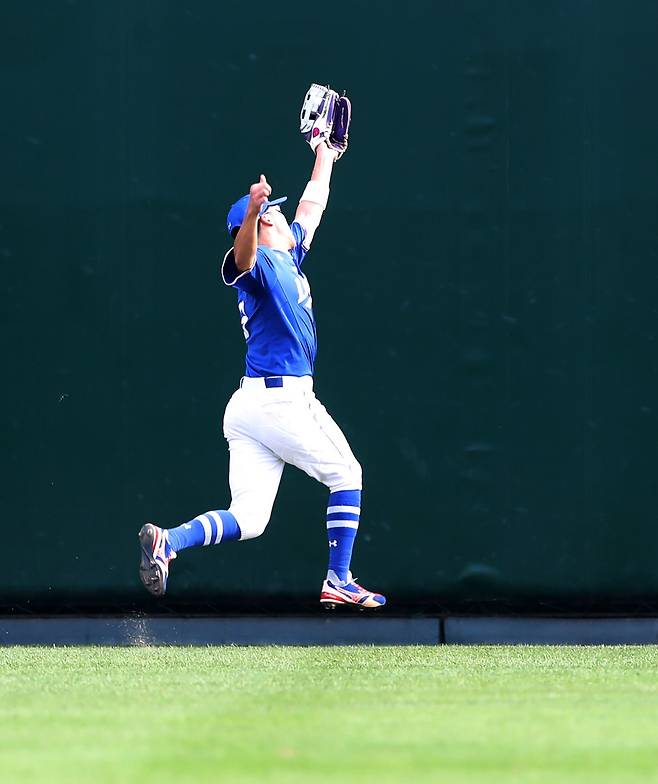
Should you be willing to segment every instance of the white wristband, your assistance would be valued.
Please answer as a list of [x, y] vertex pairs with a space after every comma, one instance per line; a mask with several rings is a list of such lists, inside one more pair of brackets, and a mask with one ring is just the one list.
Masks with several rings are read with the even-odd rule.
[[302, 195], [300, 201], [307, 201], [321, 206], [323, 210], [326, 208], [329, 194], [329, 187], [317, 181], [309, 181], [306, 186]]

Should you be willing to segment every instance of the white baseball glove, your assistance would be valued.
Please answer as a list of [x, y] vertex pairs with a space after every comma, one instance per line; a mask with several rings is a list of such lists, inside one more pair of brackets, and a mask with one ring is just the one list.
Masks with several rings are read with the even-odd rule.
[[337, 159], [341, 157], [347, 148], [349, 126], [351, 118], [351, 103], [345, 96], [339, 97], [337, 93], [329, 87], [313, 83], [307, 92], [300, 113], [300, 131], [314, 152], [320, 142], [326, 142], [328, 146], [338, 152]]

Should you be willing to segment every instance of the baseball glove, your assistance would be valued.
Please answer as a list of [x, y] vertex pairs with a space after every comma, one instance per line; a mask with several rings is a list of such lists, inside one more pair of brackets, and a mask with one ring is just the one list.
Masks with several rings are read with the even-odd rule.
[[349, 99], [340, 96], [329, 87], [313, 83], [307, 92], [300, 113], [300, 131], [314, 152], [320, 142], [326, 142], [328, 146], [338, 152], [337, 159], [342, 156], [347, 147], [349, 125], [351, 117], [351, 105]]
[[337, 98], [335, 102], [333, 123], [328, 142], [329, 147], [337, 151], [336, 161], [340, 158], [346, 150], [348, 145], [348, 135], [351, 118], [351, 101], [345, 96]]

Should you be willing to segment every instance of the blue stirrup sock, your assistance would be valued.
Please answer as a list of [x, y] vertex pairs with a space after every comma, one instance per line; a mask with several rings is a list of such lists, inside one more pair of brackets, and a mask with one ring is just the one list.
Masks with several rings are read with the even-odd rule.
[[333, 580], [337, 579], [343, 583], [348, 580], [353, 546], [359, 525], [361, 501], [361, 490], [343, 490], [330, 493], [328, 502], [326, 519], [329, 549], [328, 579]]
[[240, 538], [241, 532], [236, 519], [231, 512], [224, 510], [216, 510], [207, 512], [175, 528], [167, 529], [168, 542], [169, 548], [175, 552], [192, 547], [212, 545], [227, 541], [235, 540]]

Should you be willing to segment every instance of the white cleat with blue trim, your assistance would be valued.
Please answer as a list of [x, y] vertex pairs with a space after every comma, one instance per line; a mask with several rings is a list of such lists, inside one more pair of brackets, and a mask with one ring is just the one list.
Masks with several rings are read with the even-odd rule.
[[335, 573], [330, 570], [323, 584], [320, 601], [327, 609], [335, 609], [340, 605], [349, 605], [361, 609], [375, 609], [386, 605], [386, 598], [380, 594], [368, 591], [357, 583], [350, 572], [346, 581], [341, 581]]

